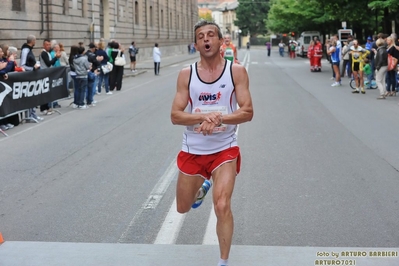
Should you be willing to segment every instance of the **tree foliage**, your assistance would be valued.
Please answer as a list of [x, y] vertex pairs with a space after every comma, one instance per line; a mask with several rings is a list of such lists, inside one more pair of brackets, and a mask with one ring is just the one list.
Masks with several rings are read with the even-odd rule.
[[213, 21], [213, 18], [211, 13], [209, 12], [204, 12], [199, 14], [199, 18], [205, 20], [209, 21]]
[[399, 5], [399, 0], [374, 1], [368, 0], [305, 0], [270, 0], [270, 9], [266, 21], [266, 25], [268, 29], [276, 33], [299, 32], [306, 30], [318, 30], [325, 34], [336, 33], [341, 26], [341, 21], [346, 21], [347, 27], [352, 29], [359, 39], [382, 31], [390, 34], [390, 26], [392, 20], [396, 21], [396, 29], [398, 29], [399, 16], [397, 16]]
[[236, 19], [233, 23], [242, 30], [242, 35], [247, 35], [249, 31], [251, 36], [254, 36], [267, 33], [267, 28], [265, 23], [266, 23], [265, 19], [269, 10], [269, 0], [257, 0], [253, 1], [249, 0], [238, 0], [239, 4], [236, 10]]

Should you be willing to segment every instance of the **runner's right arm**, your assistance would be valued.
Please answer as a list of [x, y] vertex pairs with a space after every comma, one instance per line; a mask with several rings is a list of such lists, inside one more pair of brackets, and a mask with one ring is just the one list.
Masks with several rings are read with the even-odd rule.
[[190, 126], [201, 123], [205, 121], [215, 124], [215, 127], [221, 123], [220, 119], [220, 115], [218, 112], [214, 112], [205, 114], [192, 114], [184, 111], [188, 104], [189, 100], [189, 92], [188, 88], [190, 75], [190, 66], [180, 71], [177, 81], [177, 91], [172, 105], [171, 116], [171, 120], [174, 125], [179, 125]]

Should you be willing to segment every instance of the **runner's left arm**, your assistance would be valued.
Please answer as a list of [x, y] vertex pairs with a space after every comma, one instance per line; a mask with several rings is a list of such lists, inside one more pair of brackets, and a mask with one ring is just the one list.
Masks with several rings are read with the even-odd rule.
[[224, 124], [238, 124], [246, 122], [251, 121], [253, 116], [253, 108], [251, 96], [249, 89], [249, 81], [248, 74], [244, 66], [236, 64], [233, 64], [232, 69], [233, 78], [235, 87], [235, 91], [237, 102], [240, 108], [231, 114], [223, 115], [222, 120]]

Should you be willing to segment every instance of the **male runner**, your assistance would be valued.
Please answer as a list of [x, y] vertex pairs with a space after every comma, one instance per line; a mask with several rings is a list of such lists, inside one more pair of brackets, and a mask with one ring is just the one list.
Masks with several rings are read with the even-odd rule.
[[216, 229], [219, 242], [220, 254], [219, 266], [228, 265], [228, 260], [234, 227], [231, 205], [231, 197], [233, 192], [236, 176], [240, 170], [240, 153], [237, 143], [237, 125], [251, 120], [253, 116], [252, 102], [249, 87], [248, 75], [245, 68], [221, 57], [219, 51], [223, 41], [219, 26], [215, 23], [202, 20], [195, 25], [195, 47], [200, 54], [200, 61], [182, 70], [179, 74], [177, 82], [177, 91], [172, 105], [171, 118], [173, 124], [187, 126], [183, 135], [182, 151], [178, 154], [177, 161], [179, 172], [176, 191], [177, 209], [178, 213], [186, 213], [192, 208], [200, 206], [213, 181], [213, 200], [217, 223]]
[[232, 42], [231, 44], [231, 36], [228, 34], [227, 33], [224, 37], [224, 42], [222, 46], [220, 48], [220, 52], [222, 56], [223, 57], [228, 60], [232, 62], [238, 63], [237, 55], [237, 51], [235, 46]]

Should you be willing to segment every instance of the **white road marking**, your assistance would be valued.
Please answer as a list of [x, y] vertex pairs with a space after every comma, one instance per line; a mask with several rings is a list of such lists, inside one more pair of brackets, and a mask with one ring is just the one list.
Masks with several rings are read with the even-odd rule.
[[175, 198], [163, 223], [161, 229], [160, 229], [154, 242], [154, 244], [175, 244], [177, 238], [185, 218], [185, 214], [181, 214], [177, 212], [177, 207], [176, 198]]
[[168, 66], [170, 67], [176, 67], [180, 65], [178, 64], [174, 64], [172, 65]]
[[147, 200], [143, 207], [145, 209], [155, 209], [159, 203], [170, 184], [173, 178], [176, 176], [177, 172], [176, 159], [174, 159], [167, 169], [163, 175], [159, 180], [155, 186], [147, 199]]
[[258, 62], [251, 62], [251, 64], [258, 64]]
[[246, 57], [247, 61], [245, 65], [245, 67], [248, 73], [249, 67], [250, 58], [250, 54], [251, 53], [247, 52]]
[[218, 245], [218, 240], [216, 232], [216, 227], [217, 219], [214, 210], [214, 206], [212, 203], [212, 206], [209, 219], [207, 225], [203, 240], [202, 245]]
[[158, 205], [165, 193], [171, 182], [176, 175], [178, 170], [176, 164], [176, 159], [174, 159], [165, 172], [160, 178], [156, 185], [155, 185], [147, 199], [139, 210], [134, 216], [125, 231], [121, 236], [118, 241], [119, 243], [123, 243], [131, 229], [134, 225], [135, 221], [140, 217], [144, 210], [155, 209]]

